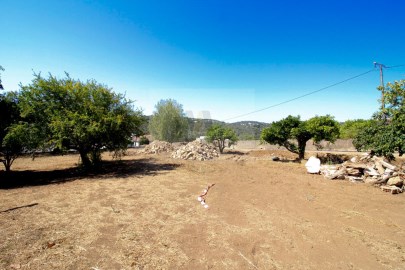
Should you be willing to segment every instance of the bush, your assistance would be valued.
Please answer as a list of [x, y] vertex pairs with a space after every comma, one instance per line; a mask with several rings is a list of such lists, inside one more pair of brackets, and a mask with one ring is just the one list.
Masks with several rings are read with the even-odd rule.
[[140, 145], [148, 145], [150, 142], [148, 138], [144, 136], [142, 136], [139, 141]]

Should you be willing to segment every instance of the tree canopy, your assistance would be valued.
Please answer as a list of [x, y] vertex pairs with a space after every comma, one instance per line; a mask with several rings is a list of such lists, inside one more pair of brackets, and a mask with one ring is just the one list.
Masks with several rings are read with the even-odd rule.
[[274, 122], [268, 127], [262, 130], [261, 139], [266, 142], [284, 147], [289, 151], [298, 154], [298, 159], [304, 159], [306, 144], [312, 138], [316, 144], [323, 140], [333, 142], [339, 137], [339, 124], [330, 115], [322, 116], [317, 116], [305, 121], [301, 121], [299, 116], [293, 116], [289, 115], [289, 116], [279, 121]]
[[125, 149], [130, 142], [131, 135], [137, 132], [142, 123], [141, 111], [133, 108], [132, 101], [128, 100], [121, 94], [116, 94], [108, 87], [98, 83], [94, 80], [83, 81], [72, 79], [67, 73], [65, 78], [59, 79], [50, 74], [46, 79], [39, 74], [34, 74], [34, 78], [28, 86], [21, 86], [19, 101], [22, 117], [35, 126], [43, 136], [43, 143], [53, 147], [57, 147], [61, 149], [76, 149], [80, 154], [83, 165], [89, 167], [96, 165], [101, 161], [101, 149], [115, 151]]
[[371, 151], [377, 155], [384, 156], [390, 159], [394, 158], [394, 153], [397, 152], [400, 156], [404, 154], [405, 150], [405, 80], [400, 80], [393, 83], [389, 83], [383, 88], [379, 87], [378, 90], [383, 91], [383, 97], [381, 101], [384, 105], [384, 109], [381, 109], [376, 113], [374, 115], [370, 125], [362, 130], [356, 137], [354, 141], [355, 148], [360, 151]]
[[176, 101], [171, 99], [161, 100], [157, 103], [155, 107], [155, 111], [152, 116], [149, 123], [149, 130], [155, 139], [160, 140], [171, 142], [181, 141], [186, 139], [187, 135], [188, 127], [188, 122], [186, 118], [181, 104]]
[[31, 126], [23, 122], [20, 116], [20, 111], [18, 107], [18, 97], [16, 92], [8, 92], [4, 94], [0, 94], [0, 152], [1, 160], [5, 167], [6, 171], [10, 171], [12, 165], [15, 159], [19, 157], [23, 152], [27, 152], [34, 149], [38, 140], [34, 138], [35, 130], [31, 129]]
[[223, 151], [226, 145], [230, 146], [238, 141], [238, 138], [235, 131], [231, 128], [222, 126], [217, 124], [214, 124], [208, 129], [207, 134], [207, 140], [212, 143], [219, 149], [220, 153], [223, 153]]
[[366, 128], [371, 125], [371, 120], [357, 119], [353, 120], [348, 120], [341, 124], [340, 127], [340, 138], [343, 139], [354, 139], [360, 131]]

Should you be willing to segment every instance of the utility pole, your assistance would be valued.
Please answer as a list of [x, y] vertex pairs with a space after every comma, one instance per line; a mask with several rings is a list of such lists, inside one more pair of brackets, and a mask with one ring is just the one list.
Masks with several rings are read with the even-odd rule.
[[[0, 90], [4, 90], [4, 88], [2, 84], [1, 77], [1, 72], [0, 75]], [[0, 72], [3, 71], [4, 71], [4, 69], [0, 64]]]
[[374, 62], [374, 67], [379, 67], [380, 73], [380, 85], [382, 93], [381, 101], [382, 105], [382, 110], [383, 112], [385, 108], [384, 99], [384, 83], [383, 72], [383, 68], [387, 68], [386, 67], [385, 65], [380, 63]]

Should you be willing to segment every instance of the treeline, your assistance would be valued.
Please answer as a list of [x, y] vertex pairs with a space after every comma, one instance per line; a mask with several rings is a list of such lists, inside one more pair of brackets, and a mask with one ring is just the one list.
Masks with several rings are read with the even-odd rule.
[[[232, 123], [228, 123], [212, 119], [206, 119], [186, 118], [188, 123], [187, 132], [187, 136], [185, 139], [186, 141], [193, 140], [201, 136], [205, 136], [208, 130], [211, 126], [215, 124], [228, 127], [233, 129], [236, 133], [239, 140], [259, 140], [263, 129], [270, 126], [272, 123], [267, 123], [255, 121], [241, 121]], [[339, 139], [354, 139], [360, 131], [364, 130], [367, 127], [372, 123], [372, 120], [358, 119], [353, 120], [348, 120], [339, 124]], [[148, 123], [151, 116], [145, 116], [147, 122], [144, 124], [142, 129], [144, 134], [149, 134]]]
[[[183, 139], [187, 141], [194, 140], [202, 136], [206, 136], [208, 130], [214, 125], [226, 126], [234, 130], [239, 140], [260, 140], [260, 136], [262, 129], [268, 126], [270, 124], [261, 122], [253, 121], [243, 121], [232, 123], [228, 123], [220, 121], [213, 119], [207, 119], [191, 118], [185, 117], [187, 124], [187, 130], [186, 132], [187, 136]], [[150, 134], [149, 126], [149, 122], [152, 116], [145, 116], [146, 122], [141, 128], [143, 134]]]
[[140, 136], [151, 133], [155, 139], [171, 142], [189, 141], [204, 135], [222, 152], [226, 141], [229, 144], [241, 140], [261, 140], [282, 146], [304, 158], [305, 144], [311, 138], [316, 144], [322, 140], [334, 142], [337, 138], [352, 139], [356, 149], [392, 158], [394, 153], [404, 154], [405, 145], [405, 80], [397, 81], [379, 89], [383, 94], [381, 109], [369, 120], [350, 120], [339, 124], [332, 115], [316, 116], [303, 122], [299, 116], [291, 116], [269, 124], [253, 121], [245, 121], [229, 123], [208, 119], [194, 119], [185, 117], [182, 105], [171, 99], [161, 100], [156, 104], [153, 116], [145, 117], [141, 110], [137, 109], [131, 100], [126, 99], [124, 95], [113, 92], [111, 88], [94, 80], [81, 81], [71, 78], [68, 74], [62, 79], [50, 75], [45, 77], [35, 73], [32, 82], [27, 85], [21, 85], [19, 91], [0, 93], [0, 160], [8, 172], [14, 160], [22, 154], [33, 153], [39, 149], [65, 151], [72, 148], [79, 152], [83, 168], [95, 168], [101, 163], [101, 151], [107, 150], [113, 151], [117, 156], [131, 144], [133, 135]]
[[201, 136], [205, 136], [208, 130], [211, 126], [215, 124], [228, 127], [234, 130], [239, 140], [259, 140], [262, 129], [269, 125], [266, 123], [254, 121], [243, 121], [232, 123], [226, 123], [221, 121], [208, 119], [200, 119], [188, 118], [190, 138], [196, 138]]

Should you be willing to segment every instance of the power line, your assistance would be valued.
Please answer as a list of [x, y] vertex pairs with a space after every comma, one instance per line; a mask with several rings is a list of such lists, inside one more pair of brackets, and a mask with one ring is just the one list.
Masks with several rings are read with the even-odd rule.
[[311, 92], [305, 94], [288, 100], [269, 106], [264, 108], [247, 113], [243, 114], [233, 117], [224, 120], [222, 121], [227, 121], [249, 115], [272, 108], [288, 103], [307, 96], [323, 91], [330, 88], [346, 82], [357, 78], [365, 75], [371, 72], [375, 71], [374, 67], [373, 69], [369, 70], [365, 72], [349, 78], [330, 85]]
[[389, 66], [384, 68], [392, 68], [405, 67], [405, 64], [401, 64], [402, 65]]
[[[247, 113], [243, 114], [223, 120], [223, 121], [227, 121], [249, 115], [262, 111], [282, 105], [296, 100], [325, 90], [338, 85], [357, 78], [365, 75], [371, 72], [375, 71], [375, 68], [372, 69], [365, 72], [349, 78], [330, 85], [314, 91], [305, 94], [285, 101], [276, 104], [257, 110]], [[390, 68], [390, 69], [394, 68], [403, 67], [405, 66], [405, 64], [400, 64], [402, 65], [388, 66], [383, 66], [386, 68]]]

